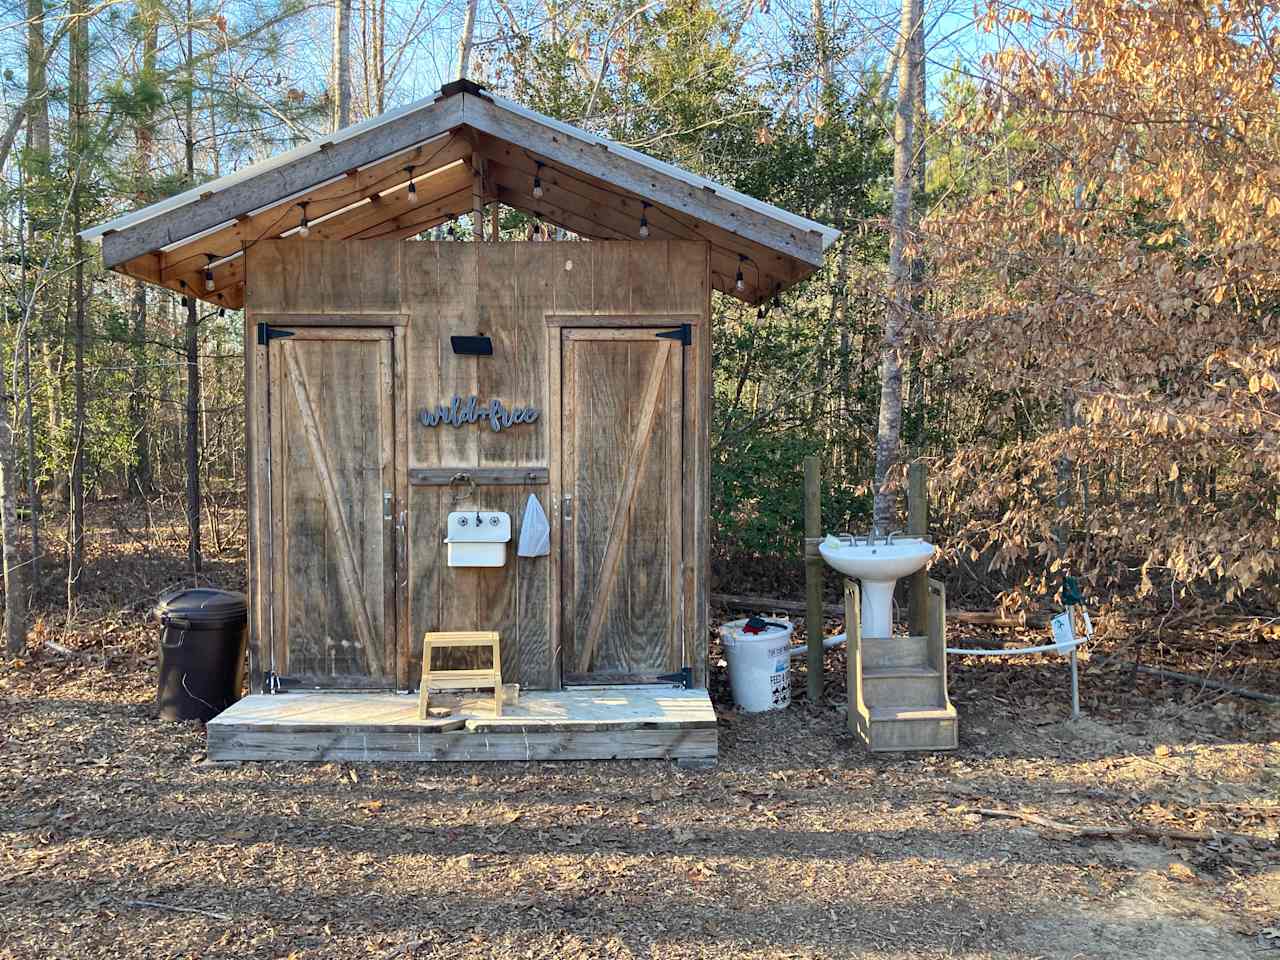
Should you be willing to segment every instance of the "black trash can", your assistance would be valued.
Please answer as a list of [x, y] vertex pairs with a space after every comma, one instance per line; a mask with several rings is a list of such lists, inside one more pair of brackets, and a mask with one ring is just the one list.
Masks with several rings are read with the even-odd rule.
[[154, 612], [161, 625], [157, 708], [162, 719], [208, 721], [240, 698], [247, 638], [247, 607], [243, 594], [207, 588], [190, 588], [172, 592], [161, 597]]

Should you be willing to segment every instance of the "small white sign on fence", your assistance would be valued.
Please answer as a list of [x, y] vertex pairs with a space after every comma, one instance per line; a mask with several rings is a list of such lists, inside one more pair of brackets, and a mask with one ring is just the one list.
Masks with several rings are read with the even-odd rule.
[[1066, 652], [1073, 647], [1075, 638], [1072, 614], [1069, 610], [1056, 615], [1051, 621], [1051, 628], [1055, 643], [1061, 652]]

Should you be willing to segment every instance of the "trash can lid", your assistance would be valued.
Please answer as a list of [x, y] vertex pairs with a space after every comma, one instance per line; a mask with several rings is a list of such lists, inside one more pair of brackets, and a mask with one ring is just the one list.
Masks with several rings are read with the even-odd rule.
[[162, 623], [181, 620], [200, 626], [218, 626], [244, 622], [247, 618], [247, 605], [243, 594], [205, 587], [179, 589], [161, 596], [154, 610], [155, 617]]

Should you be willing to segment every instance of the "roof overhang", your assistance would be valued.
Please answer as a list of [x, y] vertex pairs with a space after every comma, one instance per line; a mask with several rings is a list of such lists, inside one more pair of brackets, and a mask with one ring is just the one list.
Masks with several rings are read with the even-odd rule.
[[[101, 238], [104, 263], [108, 268], [231, 308], [244, 302], [244, 251], [260, 240], [295, 234], [305, 215], [310, 234], [329, 239], [408, 238], [473, 210], [476, 203], [498, 201], [589, 239], [638, 239], [642, 217], [650, 239], [704, 240], [711, 246], [712, 286], [747, 302], [757, 303], [813, 273], [840, 232], [535, 112], [463, 80], [444, 87], [438, 95], [380, 115], [82, 232], [83, 239]], [[532, 196], [535, 176], [542, 196]]]

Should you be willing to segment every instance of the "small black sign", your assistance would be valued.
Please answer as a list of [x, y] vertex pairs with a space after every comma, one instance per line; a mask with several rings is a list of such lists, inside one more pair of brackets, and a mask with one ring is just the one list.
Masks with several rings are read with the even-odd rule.
[[493, 349], [491, 337], [481, 335], [477, 336], [450, 336], [452, 351], [457, 355], [476, 356], [493, 356]]

